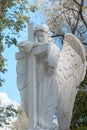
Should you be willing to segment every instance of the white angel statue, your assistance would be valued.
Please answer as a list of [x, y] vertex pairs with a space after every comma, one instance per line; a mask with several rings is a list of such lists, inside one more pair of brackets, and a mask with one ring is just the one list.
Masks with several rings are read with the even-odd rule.
[[[36, 73], [37, 101], [37, 111], [38, 119], [37, 124], [38, 124], [37, 128], [39, 129], [39, 128], [50, 130], [58, 130], [58, 126], [53, 122], [53, 116], [57, 114], [58, 120], [59, 130], [69, 130], [72, 114], [72, 112], [74, 104], [76, 94], [78, 90], [78, 87], [83, 80], [85, 75], [86, 69], [86, 60], [85, 51], [82, 44], [81, 43], [74, 35], [70, 34], [66, 34], [63, 43], [63, 47], [61, 52], [58, 47], [52, 42], [52, 38], [50, 36], [49, 27], [45, 25], [41, 25], [41, 26], [36, 27], [34, 32], [37, 40], [38, 44], [50, 44], [50, 51], [43, 54], [43, 53], [37, 57]], [[20, 74], [21, 70], [20, 69], [20, 73], [18, 69], [18, 74], [25, 76], [23, 78], [19, 76], [18, 86], [20, 91], [21, 91], [21, 95], [23, 95], [23, 91], [27, 91], [25, 92], [28, 93], [27, 90], [27, 74]], [[19, 50], [27, 52], [28, 50], [31, 54], [31, 50], [35, 45], [36, 47], [35, 43], [31, 45], [28, 45], [29, 41], [28, 43], [19, 45]], [[26, 114], [28, 113], [28, 107], [27, 109], [28, 100], [27, 93], [25, 96], [21, 96], [24, 106]], [[27, 67], [23, 70], [27, 72]], [[27, 65], [27, 60], [26, 62], [24, 61], [26, 63]], [[20, 83], [22, 83], [21, 85], [20, 87]], [[20, 89], [23, 88], [25, 89]]]
[[[42, 86], [42, 91], [43, 95], [45, 95], [43, 103], [46, 104], [44, 115], [45, 116], [46, 116], [45, 122], [47, 118], [47, 112], [49, 115], [51, 111], [51, 114], [53, 114], [52, 111], [55, 111], [55, 113], [58, 117], [59, 130], [69, 130], [72, 114], [72, 112], [74, 104], [76, 94], [78, 90], [78, 87], [83, 80], [85, 75], [86, 69], [86, 60], [85, 51], [82, 44], [74, 35], [70, 34], [66, 34], [63, 42], [63, 46], [62, 51], [59, 51], [59, 49], [52, 41], [49, 31], [48, 26], [44, 25], [42, 25], [36, 29], [35, 33], [39, 42], [42, 43], [46, 44], [46, 43], [50, 44], [50, 52], [49, 52], [47, 57], [45, 57], [45, 61], [46, 69], [45, 71], [48, 72], [44, 74], [43, 81], [39, 84], [41, 84], [40, 87]], [[46, 84], [45, 86], [46, 88], [43, 87], [44, 82]], [[46, 94], [47, 92], [47, 98], [46, 96], [45, 92]], [[41, 107], [43, 107], [42, 105]]]

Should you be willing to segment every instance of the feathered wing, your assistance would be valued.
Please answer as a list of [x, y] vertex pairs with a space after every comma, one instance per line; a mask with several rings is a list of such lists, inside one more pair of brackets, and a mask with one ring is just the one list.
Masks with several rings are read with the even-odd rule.
[[85, 51], [82, 45], [78, 39], [73, 35], [72, 34], [69, 34], [65, 35], [63, 48], [61, 52], [58, 64], [57, 72], [59, 85], [58, 88], [58, 106], [57, 111], [58, 109], [58, 115], [59, 129], [62, 130], [68, 130], [70, 125], [72, 114], [73, 107], [75, 98], [78, 88], [78, 87], [80, 83], [84, 78], [86, 70], [86, 66]]

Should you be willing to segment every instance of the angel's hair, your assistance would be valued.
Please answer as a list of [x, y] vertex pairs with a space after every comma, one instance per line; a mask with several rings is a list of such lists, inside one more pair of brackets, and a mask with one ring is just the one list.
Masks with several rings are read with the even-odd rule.
[[35, 35], [36, 35], [38, 31], [46, 33], [48, 36], [48, 41], [46, 42], [51, 43], [52, 41], [52, 39], [50, 35], [49, 27], [47, 25], [43, 24], [43, 25], [35, 27], [34, 31]]

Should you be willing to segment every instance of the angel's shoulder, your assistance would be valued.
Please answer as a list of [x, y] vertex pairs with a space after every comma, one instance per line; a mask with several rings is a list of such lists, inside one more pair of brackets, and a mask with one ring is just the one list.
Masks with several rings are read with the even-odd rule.
[[55, 44], [53, 43], [51, 43], [50, 46], [50, 50], [53, 54], [53, 51], [55, 53], [59, 53], [60, 51], [59, 47]]

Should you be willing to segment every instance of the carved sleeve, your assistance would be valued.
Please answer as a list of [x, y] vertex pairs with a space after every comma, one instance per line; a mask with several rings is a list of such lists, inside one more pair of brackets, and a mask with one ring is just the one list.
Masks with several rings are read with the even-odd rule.
[[47, 53], [44, 61], [45, 65], [45, 68], [48, 73], [53, 72], [56, 70], [58, 64], [59, 54], [59, 49], [55, 44], [51, 44], [50, 47], [50, 52]]

